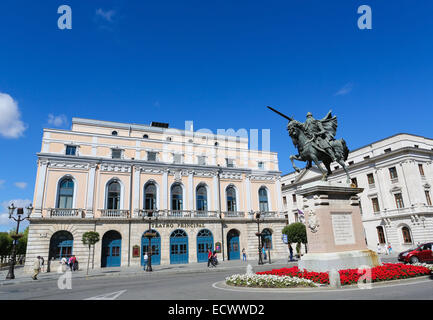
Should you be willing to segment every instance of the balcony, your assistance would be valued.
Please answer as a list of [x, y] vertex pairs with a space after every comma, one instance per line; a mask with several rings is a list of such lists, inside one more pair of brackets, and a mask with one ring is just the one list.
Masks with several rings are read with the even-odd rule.
[[101, 214], [100, 217], [103, 218], [130, 218], [130, 211], [128, 210], [110, 209], [101, 209], [99, 210]]
[[85, 211], [82, 209], [73, 209], [55, 208], [52, 208], [48, 209], [48, 217], [51, 218], [84, 218], [85, 216]]

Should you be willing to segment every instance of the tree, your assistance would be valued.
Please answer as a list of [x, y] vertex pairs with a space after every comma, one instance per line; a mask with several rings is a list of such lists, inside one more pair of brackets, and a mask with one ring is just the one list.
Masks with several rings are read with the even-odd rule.
[[1, 263], [3, 263], [4, 256], [6, 256], [10, 255], [12, 247], [12, 239], [7, 232], [0, 232], [0, 251]]
[[88, 245], [89, 251], [87, 267], [87, 273], [88, 275], [89, 268], [90, 256], [91, 246], [94, 246], [99, 240], [99, 234], [98, 232], [90, 231], [89, 232], [85, 232], [82, 237], [82, 242], [86, 245]]
[[16, 250], [18, 255], [25, 255], [27, 246], [28, 236], [29, 228], [27, 227], [22, 234], [22, 236], [18, 241]]
[[283, 228], [282, 233], [287, 235], [288, 241], [288, 243], [297, 243], [296, 250], [298, 255], [300, 255], [301, 242], [302, 243], [307, 244], [307, 241], [306, 228], [304, 224], [300, 222], [296, 222], [298, 223], [293, 223], [289, 225], [287, 225]]

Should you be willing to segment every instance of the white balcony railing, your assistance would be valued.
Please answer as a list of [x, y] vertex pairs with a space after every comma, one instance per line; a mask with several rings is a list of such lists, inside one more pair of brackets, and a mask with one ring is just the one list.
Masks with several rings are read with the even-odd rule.
[[101, 218], [130, 218], [129, 210], [110, 209], [102, 209], [98, 210], [101, 212]]
[[52, 208], [48, 209], [49, 213], [49, 217], [54, 218], [84, 218], [85, 214], [83, 209], [73, 209], [55, 208]]

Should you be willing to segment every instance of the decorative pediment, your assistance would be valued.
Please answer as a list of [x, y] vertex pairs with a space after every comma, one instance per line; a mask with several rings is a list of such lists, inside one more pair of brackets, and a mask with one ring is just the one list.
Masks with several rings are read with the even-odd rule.
[[394, 194], [396, 193], [400, 193], [401, 191], [401, 187], [397, 186], [394, 186], [394, 187], [390, 189], [390, 193]]

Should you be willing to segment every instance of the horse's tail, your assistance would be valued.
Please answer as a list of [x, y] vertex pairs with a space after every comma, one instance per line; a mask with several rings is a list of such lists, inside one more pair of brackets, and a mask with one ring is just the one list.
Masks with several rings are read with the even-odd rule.
[[343, 147], [343, 151], [344, 161], [346, 161], [348, 157], [349, 151], [349, 150], [344, 139], [342, 138], [340, 139]]

